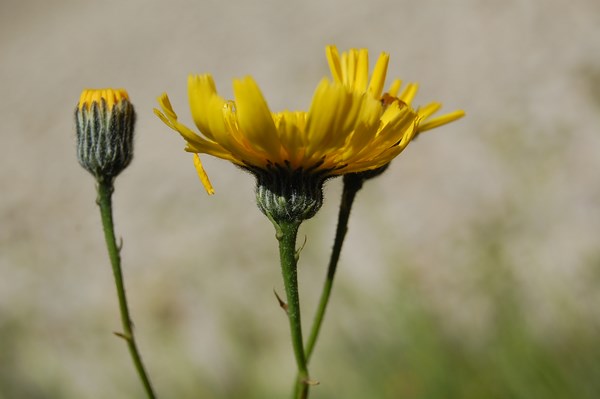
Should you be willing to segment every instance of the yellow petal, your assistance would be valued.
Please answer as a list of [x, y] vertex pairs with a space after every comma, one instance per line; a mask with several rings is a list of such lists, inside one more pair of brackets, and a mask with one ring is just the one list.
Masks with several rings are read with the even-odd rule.
[[173, 109], [172, 104], [171, 106], [170, 100], [167, 94], [163, 92], [157, 99], [157, 100], [163, 111], [168, 119], [177, 119], [177, 116]]
[[402, 83], [402, 81], [398, 79], [394, 80], [388, 91], [388, 94], [393, 97], [396, 97], [398, 93]]
[[449, 123], [459, 119], [466, 115], [463, 110], [457, 110], [450, 113], [436, 117], [426, 121], [425, 123], [419, 125], [418, 129], [419, 133], [441, 126]]
[[271, 113], [265, 100], [256, 82], [251, 77], [247, 77], [242, 80], [234, 80], [233, 87], [237, 108], [236, 113], [240, 131], [254, 148], [261, 150], [268, 154], [278, 154], [280, 149], [281, 144], [278, 135]]
[[205, 188], [205, 189], [209, 195], [213, 195], [215, 191], [214, 190], [208, 177], [202, 165], [200, 158], [198, 154], [194, 154], [193, 161], [200, 180]]
[[365, 92], [367, 88], [368, 80], [368, 52], [365, 48], [358, 51], [356, 63], [356, 74], [353, 88], [355, 92]]
[[333, 78], [335, 82], [341, 83], [343, 82], [342, 71], [340, 60], [339, 52], [335, 46], [330, 45], [326, 47], [326, 54], [330, 70]]
[[216, 87], [213, 78], [209, 73], [202, 75], [190, 75], [188, 78], [188, 94], [190, 106], [193, 119], [197, 127], [204, 135], [214, 141], [216, 136], [220, 136], [224, 134], [225, 130], [222, 114], [222, 109], [226, 101], [217, 94]]
[[356, 74], [356, 69], [357, 49], [350, 49], [349, 51], [342, 53], [342, 69], [343, 73], [344, 83], [347, 87], [352, 88], [354, 85]]
[[387, 70], [389, 61], [389, 54], [385, 53], [381, 53], [380, 57], [378, 59], [373, 72], [369, 86], [368, 90], [370, 94], [376, 98], [380, 98], [381, 96], [386, 77]]
[[178, 122], [178, 118], [172, 107], [169, 99], [166, 93], [163, 93], [157, 100], [161, 108], [162, 112], [157, 109], [154, 109], [154, 113], [168, 126], [182, 135], [186, 141], [193, 143], [202, 144], [207, 141], [199, 136], [184, 125]]
[[306, 138], [305, 134], [306, 116], [306, 112], [296, 112], [284, 111], [276, 115], [276, 123], [282, 144], [282, 151], [281, 158], [288, 160], [293, 168], [298, 168], [302, 167], [302, 161], [306, 153]]
[[381, 119], [382, 113], [382, 107], [379, 101], [367, 97], [363, 104], [358, 122], [351, 136], [346, 144], [343, 158], [345, 162], [351, 162], [353, 158], [357, 157], [369, 148], [370, 143], [374, 141], [376, 136]]
[[441, 103], [433, 102], [431, 103], [418, 109], [418, 114], [424, 121], [440, 109], [442, 105]]
[[315, 91], [310, 109], [307, 117], [306, 128], [306, 132], [308, 144], [308, 152], [316, 155], [326, 153], [333, 144], [344, 140], [353, 128], [361, 106], [354, 101], [354, 96], [349, 91], [339, 84], [335, 83], [331, 83], [324, 78], [320, 83]]
[[166, 94], [162, 94], [158, 99], [162, 112], [158, 109], [154, 109], [154, 112], [167, 126], [181, 134], [188, 144], [193, 150], [193, 152], [201, 152], [220, 157], [224, 156], [226, 152], [220, 144], [205, 139], [199, 136], [186, 126], [178, 122], [177, 116], [172, 107], [168, 97]]
[[414, 98], [415, 97], [418, 90], [418, 84], [416, 83], [409, 83], [399, 98], [401, 100], [408, 105], [411, 105], [411, 103]]
[[405, 138], [407, 131], [411, 130], [418, 120], [418, 115], [410, 108], [405, 106], [401, 106], [397, 101], [388, 106], [381, 119], [382, 123], [377, 139], [376, 144], [386, 148], [398, 145]]

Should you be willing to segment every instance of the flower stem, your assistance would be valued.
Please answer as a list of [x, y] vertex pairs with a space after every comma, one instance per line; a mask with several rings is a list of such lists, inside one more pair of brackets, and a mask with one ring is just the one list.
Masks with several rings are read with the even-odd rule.
[[156, 398], [155, 394], [148, 376], [145, 370], [135, 339], [126, 297], [120, 258], [120, 249], [117, 245], [114, 232], [114, 227], [112, 209], [112, 198], [113, 186], [112, 182], [103, 181], [99, 181], [97, 187], [97, 202], [100, 208], [101, 217], [108, 251], [113, 271], [117, 292], [123, 331], [123, 333], [114, 333], [126, 341], [136, 370], [142, 382], [148, 398], [152, 399]]
[[287, 298], [287, 314], [289, 319], [292, 342], [297, 368], [297, 377], [294, 396], [295, 399], [304, 399], [308, 398], [308, 392], [309, 388], [308, 381], [309, 376], [303, 344], [300, 307], [297, 278], [297, 265], [298, 255], [296, 249], [296, 243], [297, 233], [301, 222], [274, 222], [279, 243], [281, 267]]
[[342, 247], [348, 228], [348, 223], [351, 210], [356, 194], [362, 187], [364, 179], [361, 175], [357, 174], [344, 175], [344, 181], [343, 190], [338, 217], [338, 221], [334, 243], [326, 277], [308, 341], [306, 347], [305, 355], [308, 363], [312, 354], [319, 335], [323, 320], [329, 301], [336, 271]]

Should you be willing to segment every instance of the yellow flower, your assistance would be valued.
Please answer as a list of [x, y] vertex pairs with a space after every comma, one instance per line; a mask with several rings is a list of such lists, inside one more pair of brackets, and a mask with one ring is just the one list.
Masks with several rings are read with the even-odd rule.
[[324, 79], [318, 84], [308, 111], [293, 111], [271, 112], [256, 82], [250, 77], [233, 80], [234, 101], [227, 101], [218, 94], [211, 74], [191, 75], [188, 80], [188, 94], [193, 119], [202, 136], [180, 123], [166, 93], [157, 98], [161, 108], [155, 112], [165, 124], [181, 134], [187, 143], [186, 150], [195, 154], [194, 161], [201, 180], [208, 192], [214, 192], [197, 154], [204, 153], [228, 160], [241, 167], [256, 173], [278, 169], [314, 174], [323, 178], [375, 169], [387, 164], [403, 150], [417, 133], [457, 119], [464, 114], [460, 111], [430, 120], [427, 119], [441, 106], [434, 102], [420, 110], [415, 110], [409, 105], [416, 92], [416, 84], [409, 85], [400, 96], [396, 97], [400, 84], [399, 80], [394, 82], [388, 94], [382, 94], [389, 57], [386, 53], [380, 56], [369, 80], [367, 50], [351, 50], [340, 57], [335, 47], [329, 46], [326, 51], [334, 80]]
[[[389, 58], [388, 53], [382, 53], [377, 60], [370, 82], [368, 84], [368, 51], [364, 49], [351, 49], [347, 52], [340, 54], [335, 46], [327, 46], [326, 53], [331, 73], [334, 81], [344, 85], [349, 89], [357, 93], [368, 93], [371, 97], [381, 100], [384, 107], [396, 102], [411, 107], [411, 103], [418, 91], [418, 84], [410, 82], [398, 97], [402, 82], [399, 78], [393, 81], [388, 91], [382, 95], [383, 86], [385, 81]], [[464, 111], [457, 110], [447, 114], [433, 118], [429, 118], [441, 108], [441, 103], [433, 102], [423, 107], [417, 109], [418, 119], [417, 134], [443, 125], [459, 119], [465, 115]]]

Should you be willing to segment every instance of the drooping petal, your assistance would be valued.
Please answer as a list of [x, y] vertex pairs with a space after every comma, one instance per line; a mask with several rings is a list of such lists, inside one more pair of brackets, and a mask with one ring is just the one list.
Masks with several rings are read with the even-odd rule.
[[200, 158], [198, 154], [194, 154], [193, 161], [200, 180], [209, 195], [213, 195], [215, 191], [214, 190], [210, 181], [202, 165]]
[[199, 152], [203, 152], [218, 156], [223, 153], [223, 150], [219, 144], [209, 141], [199, 136], [186, 126], [178, 122], [178, 118], [172, 107], [169, 99], [166, 93], [164, 93], [157, 99], [162, 111], [154, 108], [154, 112], [167, 126], [181, 134], [184, 139]]

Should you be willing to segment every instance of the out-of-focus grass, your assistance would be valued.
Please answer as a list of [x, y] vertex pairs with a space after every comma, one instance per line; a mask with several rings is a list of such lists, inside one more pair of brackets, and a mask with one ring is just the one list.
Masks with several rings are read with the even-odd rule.
[[[369, 309], [349, 292], [339, 291], [346, 307], [353, 306], [356, 317], [345, 333], [327, 341], [331, 346], [321, 346], [317, 352], [314, 372], [324, 383], [314, 388], [312, 397], [324, 399], [354, 398], [461, 399], [501, 398], [528, 399], [536, 398], [595, 399], [600, 396], [600, 346], [593, 326], [571, 314], [564, 314], [571, 328], [559, 335], [540, 336], [533, 331], [521, 307], [512, 276], [503, 258], [501, 244], [494, 235], [481, 232], [479, 245], [480, 253], [481, 291], [490, 297], [492, 325], [477, 343], [447, 331], [438, 314], [428, 306], [428, 299], [419, 289], [417, 277], [407, 273], [400, 273], [396, 282], [398, 294], [379, 303], [376, 309]], [[236, 319], [230, 329], [233, 348], [239, 356], [225, 384], [214, 385], [207, 379], [194, 373], [193, 367], [180, 369], [180, 377], [188, 382], [172, 388], [165, 397], [192, 398], [287, 398], [287, 393], [281, 391], [281, 383], [269, 384], [269, 378], [260, 378], [265, 360], [259, 353], [268, 343], [269, 337], [260, 336], [257, 319]], [[59, 386], [48, 392], [48, 386], [35, 385], [35, 379], [27, 373], [28, 366], [14, 356], [16, 348], [1, 343], [20, 342], [14, 337], [27, 331], [16, 323], [5, 323], [0, 330], [0, 347], [2, 355], [0, 370], [0, 384], [3, 398], [70, 398]], [[192, 383], [193, 377], [203, 383]], [[272, 374], [272, 380], [280, 378]]]
[[[492, 145], [512, 178], [505, 182], [516, 196], [499, 201], [472, 220], [465, 221], [464, 229], [450, 238], [442, 252], [453, 258], [450, 263], [464, 263], [458, 270], [468, 292], [460, 294], [469, 321], [457, 329], [447, 325], [457, 314], [444, 314], [439, 302], [440, 294], [423, 282], [414, 254], [393, 248], [384, 255], [390, 270], [386, 288], [365, 297], [352, 286], [344, 283], [344, 269], [342, 265], [332, 304], [310, 369], [313, 377], [322, 383], [311, 391], [314, 399], [363, 399], [367, 398], [412, 399], [534, 399], [595, 399], [600, 397], [600, 329], [594, 317], [561, 302], [561, 298], [548, 295], [549, 307], [560, 309], [559, 329], [541, 328], [535, 306], [528, 302], [528, 289], [515, 271], [530, 267], [529, 258], [515, 256], [514, 241], [527, 242], [521, 252], [541, 239], [533, 234], [544, 230], [528, 219], [532, 204], [543, 204], [541, 187], [561, 168], [564, 148], [552, 142], [528, 142], [527, 136], [515, 128], [508, 128]], [[161, 284], [152, 296], [155, 302], [156, 333], [164, 343], [159, 348], [143, 341], [142, 346], [160, 397], [276, 399], [288, 397], [293, 376], [291, 352], [288, 346], [286, 324], [269, 293], [273, 306], [265, 310], [268, 299], [241, 301], [230, 284], [221, 281], [223, 293], [208, 292], [200, 297], [204, 311], [196, 310], [186, 299], [203, 281], [193, 265], [186, 265], [179, 281], [174, 274], [172, 283], [180, 288], [160, 290]], [[25, 311], [17, 317], [0, 317], [0, 398], [81, 398], [82, 382], [56, 366], [62, 359], [51, 359], [58, 349], [48, 350], [44, 332], [48, 327], [28, 319]], [[80, 353], [72, 349], [65, 361], [98, 362], [91, 370], [100, 373], [89, 378], [92, 384], [115, 378], [115, 385], [90, 397], [141, 397], [141, 391], [123, 347], [120, 359], [92, 357], [103, 352], [96, 348], [90, 352]], [[588, 271], [586, 288], [600, 284], [600, 253], [589, 253], [586, 266], [577, 269]], [[206, 354], [190, 348], [190, 339], [185, 334], [192, 334], [201, 341], [211, 334], [218, 347]], [[67, 342], [75, 348], [86, 348], [95, 339], [88, 330]], [[244, 284], [264, 286], [266, 267], [255, 276], [246, 270]], [[226, 266], [224, 261], [217, 274], [237, 273], [239, 265]], [[188, 319], [203, 313], [201, 324], [186, 325]], [[437, 284], [437, 289], [447, 290], [448, 297], [454, 297], [451, 285]], [[304, 306], [305, 327], [310, 321], [311, 306]], [[94, 328], [105, 331], [109, 322], [100, 319]], [[215, 359], [212, 365], [206, 366], [205, 355]], [[528, 168], [533, 157], [538, 169]], [[577, 294], [594, 297], [588, 290]], [[450, 265], [437, 265], [434, 272]]]
[[[510, 399], [595, 399], [600, 397], [600, 348], [597, 322], [565, 305], [561, 318], [561, 328], [556, 331], [541, 331], [535, 320], [535, 308], [526, 305], [525, 291], [514, 271], [527, 264], [517, 264], [507, 247], [520, 214], [509, 205], [510, 212], [501, 210], [467, 226], [465, 233], [456, 236], [451, 244], [467, 253], [463, 272], [469, 274], [470, 293], [461, 297], [485, 303], [482, 315], [472, 314], [473, 319], [486, 318], [476, 333], [449, 328], [446, 322], [453, 317], [442, 314], [415, 267], [409, 267], [410, 258], [399, 263], [400, 255], [390, 252], [388, 262], [396, 268], [390, 274], [391, 294], [385, 290], [363, 298], [349, 286], [339, 283], [333, 296], [341, 315], [330, 311], [311, 367], [312, 375], [323, 383], [313, 389], [311, 397], [317, 399], [363, 399], [367, 398], [412, 399], [476, 399], [487, 398]], [[220, 315], [215, 331], [227, 335], [219, 340], [227, 345], [211, 353], [218, 358], [220, 371], [211, 374], [192, 359], [203, 354], [187, 353], [179, 333], [179, 321], [168, 314], [162, 315], [165, 348], [145, 347], [151, 360], [154, 351], [170, 361], [151, 365], [150, 369], [160, 373], [155, 380], [162, 397], [277, 399], [289, 396], [291, 358], [280, 354], [288, 354], [287, 341], [279, 338], [286, 333], [283, 316], [276, 330], [266, 327], [261, 317], [262, 311], [249, 303], [229, 302], [224, 295], [223, 300], [214, 304], [213, 312]], [[30, 336], [32, 329], [26, 318], [3, 318], [0, 327], [0, 398], [77, 398], [78, 394], [70, 377], [59, 372], [55, 375], [41, 373], [42, 368], [35, 364], [35, 348], [23, 348], [27, 343], [38, 342], [41, 335]], [[599, 281], [600, 254], [589, 254], [589, 279]], [[122, 377], [118, 391], [138, 392], [137, 379]], [[310, 309], [305, 308], [305, 324], [310, 320]], [[128, 368], [127, 358], [123, 355], [121, 367]], [[268, 324], [276, 323], [270, 313]], [[473, 308], [465, 303], [466, 313]], [[559, 300], [551, 306], [561, 306]]]
[[358, 305], [355, 330], [336, 338], [334, 351], [338, 357], [325, 360], [328, 381], [315, 391], [315, 398], [382, 398], [449, 399], [511, 398], [520, 399], [543, 398], [597, 398], [600, 394], [600, 349], [597, 324], [574, 314], [564, 313], [564, 321], [569, 327], [558, 334], [552, 331], [540, 334], [532, 325], [519, 297], [519, 290], [504, 254], [501, 222], [482, 226], [473, 233], [473, 247], [478, 250], [477, 263], [471, 270], [479, 272], [479, 293], [488, 298], [490, 322], [486, 333], [473, 342], [468, 337], [449, 332], [439, 314], [428, 305], [428, 298], [419, 288], [418, 277], [401, 272], [395, 284], [399, 287], [395, 298], [388, 298], [376, 310], [361, 308], [359, 300], [353, 305]]
[[[373, 296], [364, 301], [349, 289], [342, 287], [336, 294], [346, 310], [351, 308], [355, 318], [330, 316], [338, 326], [325, 328], [325, 334], [336, 334], [335, 338], [324, 336], [316, 353], [311, 372], [323, 383], [314, 388], [311, 397], [318, 399], [362, 399], [366, 398], [449, 399], [513, 398], [594, 399], [600, 396], [600, 346], [597, 339], [597, 324], [565, 309], [562, 322], [568, 326], [559, 331], [539, 331], [531, 320], [531, 310], [523, 306], [522, 292], [505, 249], [507, 219], [492, 218], [474, 227], [469, 234], [471, 252], [469, 270], [476, 274], [477, 289], [471, 295], [487, 303], [487, 328], [473, 340], [473, 334], [461, 334], [446, 327], [443, 315], [433, 306], [417, 275], [402, 267], [391, 284], [397, 288], [392, 296]], [[288, 396], [286, 380], [282, 384], [280, 375], [263, 376], [267, 359], [261, 356], [274, 337], [265, 334], [256, 318], [248, 315], [230, 319], [228, 329], [233, 349], [238, 356], [227, 383], [211, 391], [210, 397], [237, 398], [281, 398]], [[196, 397], [189, 391], [176, 397]]]

